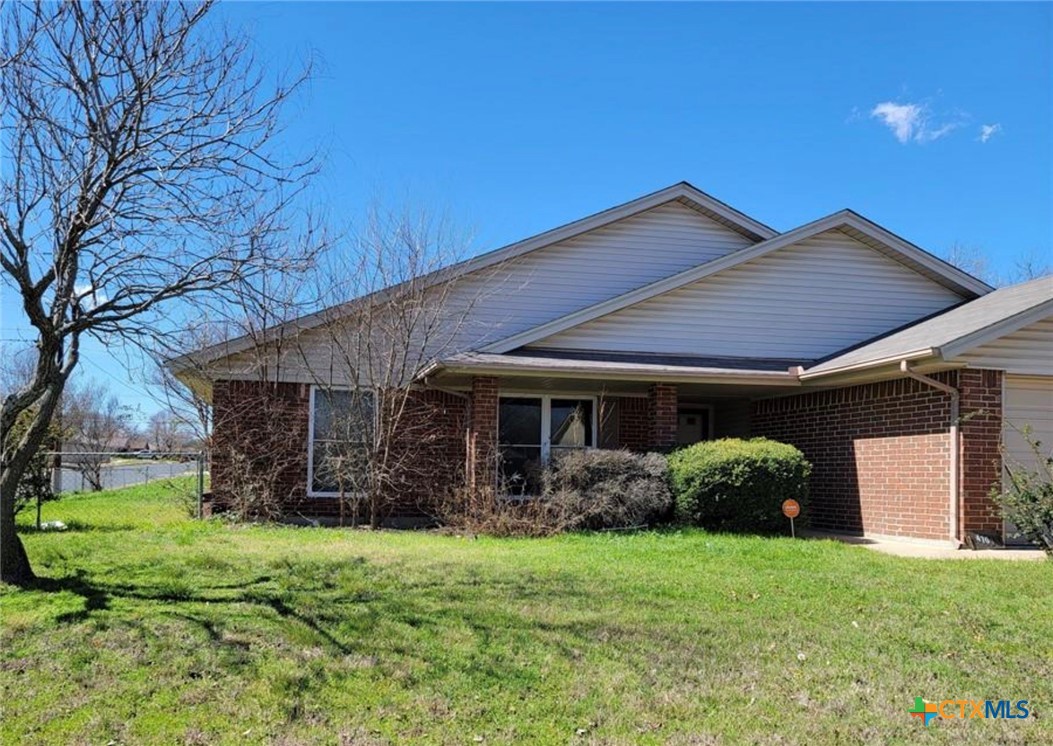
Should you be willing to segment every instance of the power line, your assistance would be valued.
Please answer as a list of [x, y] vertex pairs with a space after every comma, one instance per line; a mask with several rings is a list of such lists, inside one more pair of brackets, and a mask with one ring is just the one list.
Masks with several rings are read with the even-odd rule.
[[[127, 381], [122, 380], [118, 378], [94, 361], [87, 358], [83, 358], [84, 362], [88, 363], [120, 386], [140, 396], [145, 397], [157, 404], [157, 397], [150, 391], [145, 388], [141, 388]], [[135, 416], [141, 417], [145, 420], [147, 416], [140, 413]]]

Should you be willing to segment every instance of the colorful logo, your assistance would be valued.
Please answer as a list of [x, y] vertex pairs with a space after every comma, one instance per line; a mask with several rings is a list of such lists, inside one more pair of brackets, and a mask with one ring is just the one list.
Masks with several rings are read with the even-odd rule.
[[1009, 700], [962, 700], [945, 699], [937, 703], [927, 702], [922, 697], [915, 697], [914, 707], [908, 710], [911, 717], [922, 720], [925, 727], [936, 717], [943, 719], [973, 719], [977, 718], [1026, 719], [1030, 714], [1028, 700], [1017, 700], [1015, 703]]
[[914, 708], [909, 711], [911, 717], [922, 719], [925, 726], [929, 725], [930, 721], [938, 716], [937, 707], [936, 703], [927, 703], [920, 697], [916, 697], [915, 700]]

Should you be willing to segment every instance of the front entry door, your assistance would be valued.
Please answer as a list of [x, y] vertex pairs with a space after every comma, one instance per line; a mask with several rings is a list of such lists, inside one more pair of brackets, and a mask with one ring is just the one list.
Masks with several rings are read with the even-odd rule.
[[695, 410], [682, 410], [678, 411], [677, 444], [683, 446], [709, 439], [709, 412], [705, 408]]

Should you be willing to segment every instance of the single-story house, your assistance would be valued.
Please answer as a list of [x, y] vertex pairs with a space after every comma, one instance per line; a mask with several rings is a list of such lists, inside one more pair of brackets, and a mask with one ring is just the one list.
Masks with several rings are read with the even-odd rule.
[[[666, 450], [708, 438], [764, 436], [795, 444], [814, 465], [809, 522], [818, 530], [961, 543], [969, 532], [1004, 532], [989, 491], [1003, 478], [1003, 438], [1011, 459], [1032, 459], [1021, 431], [1026, 424], [1046, 443], [1053, 443], [1053, 277], [996, 289], [849, 209], [781, 233], [684, 182], [417, 279], [418, 288], [444, 283], [443, 298], [463, 314], [456, 330], [415, 365], [409, 382], [421, 407], [409, 449], [433, 464], [425, 491], [441, 489], [459, 474], [475, 484], [519, 476], [527, 463], [545, 463], [567, 448]], [[170, 361], [177, 374], [211, 398], [215, 411], [213, 490], [218, 498], [231, 488], [235, 470], [222, 454], [224, 444], [240, 437], [263, 463], [285, 460], [277, 484], [290, 514], [332, 516], [337, 489], [317, 462], [334, 412], [350, 400], [369, 401], [368, 385], [333, 378], [334, 334], [354, 334], [356, 300], [288, 323], [262, 337], [240, 338]], [[250, 426], [279, 412], [283, 427], [280, 438], [245, 438]], [[272, 350], [280, 338], [296, 355]], [[369, 297], [384, 304], [387, 290]]]

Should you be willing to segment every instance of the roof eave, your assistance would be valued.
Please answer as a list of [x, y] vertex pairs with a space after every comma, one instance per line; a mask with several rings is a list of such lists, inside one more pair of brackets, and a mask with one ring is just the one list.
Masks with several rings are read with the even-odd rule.
[[997, 321], [963, 336], [943, 343], [939, 346], [932, 346], [909, 351], [903, 351], [849, 364], [821, 370], [805, 370], [800, 374], [801, 381], [807, 381], [871, 369], [902, 361], [955, 364], [956, 358], [969, 351], [1020, 329], [1053, 313], [1053, 297], [1032, 307]]
[[212, 403], [212, 396], [213, 388], [211, 379], [201, 373], [199, 369], [186, 367], [178, 370], [171, 369], [174, 377], [188, 388], [197, 396], [210, 404]]
[[449, 362], [437, 362], [426, 367], [417, 377], [417, 381], [426, 381], [441, 374], [565, 378], [593, 380], [646, 381], [670, 383], [734, 383], [796, 387], [800, 385], [796, 375], [789, 372], [769, 371], [732, 371], [710, 370], [694, 373], [686, 371], [641, 369], [637, 368], [612, 368], [596, 369], [585, 366], [562, 366], [555, 368], [542, 365], [521, 364], [511, 365], [478, 364]]
[[936, 256], [849, 208], [836, 213], [844, 218], [845, 223], [866, 233], [906, 255], [949, 283], [957, 285], [959, 290], [964, 290], [979, 297], [993, 291], [995, 288], [946, 261]]
[[1018, 330], [1053, 313], [1053, 297], [1032, 307], [996, 322], [950, 342], [943, 346], [942, 351], [945, 358], [950, 360], [970, 350]]
[[804, 371], [799, 374], [800, 381], [806, 381], [857, 372], [890, 364], [897, 364], [903, 360], [912, 361], [941, 358], [941, 354], [938, 348], [929, 347], [916, 350], [898, 353], [880, 358], [867, 360], [817, 371]]

